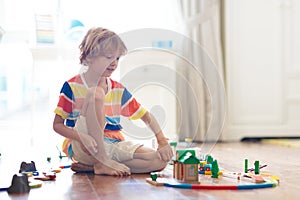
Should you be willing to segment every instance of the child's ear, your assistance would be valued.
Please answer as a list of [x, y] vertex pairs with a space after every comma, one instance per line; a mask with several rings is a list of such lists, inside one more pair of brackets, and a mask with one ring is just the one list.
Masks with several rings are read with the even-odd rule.
[[88, 67], [91, 63], [92, 65], [92, 58], [88, 57], [86, 57], [84, 62], [85, 62]]

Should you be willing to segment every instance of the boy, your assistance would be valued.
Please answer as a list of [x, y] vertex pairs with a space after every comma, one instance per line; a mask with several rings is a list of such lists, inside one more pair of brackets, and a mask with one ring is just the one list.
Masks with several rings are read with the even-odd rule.
[[[110, 78], [111, 74], [116, 70], [120, 56], [124, 55], [127, 51], [126, 47], [120, 37], [113, 32], [109, 30], [100, 27], [90, 29], [85, 36], [80, 46], [80, 64], [87, 66], [87, 70], [73, 77], [64, 83], [56, 109], [53, 124], [53, 129], [59, 134], [67, 138], [72, 149], [68, 151], [76, 162], [71, 168], [76, 171], [92, 171], [96, 174], [115, 175], [121, 176], [133, 173], [145, 173], [164, 169], [168, 162], [173, 156], [172, 150], [160, 127], [154, 117], [145, 109], [138, 102], [122, 84]], [[140, 119], [151, 129], [157, 138], [158, 146], [158, 151], [125, 140], [121, 132], [120, 115], [133, 120]]]

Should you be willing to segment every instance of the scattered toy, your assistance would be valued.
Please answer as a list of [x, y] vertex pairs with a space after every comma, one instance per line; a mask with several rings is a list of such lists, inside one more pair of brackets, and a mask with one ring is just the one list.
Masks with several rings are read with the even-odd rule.
[[28, 193], [30, 190], [30, 188], [27, 175], [21, 174], [15, 174], [13, 177], [11, 186], [7, 189], [7, 192], [10, 194], [15, 194]]
[[29, 163], [27, 163], [23, 161], [20, 166], [20, 168], [19, 173], [26, 172], [32, 172], [37, 171], [36, 168], [35, 163], [36, 162], [32, 161]]

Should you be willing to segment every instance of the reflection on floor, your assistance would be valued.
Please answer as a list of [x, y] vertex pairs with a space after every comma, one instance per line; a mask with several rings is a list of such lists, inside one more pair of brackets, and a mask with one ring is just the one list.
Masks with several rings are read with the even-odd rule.
[[[73, 173], [70, 169], [63, 169], [61, 173], [58, 173], [55, 181], [48, 181], [44, 182], [41, 188], [31, 189], [30, 193], [22, 196], [13, 196], [9, 195], [5, 192], [0, 192], [0, 199], [62, 199], [128, 199], [132, 200], [145, 198], [150, 199], [237, 199], [242, 200], [247, 199], [298, 199], [300, 187], [298, 183], [300, 175], [299, 166], [300, 168], [300, 149], [297, 149], [258, 142], [254, 143], [237, 142], [235, 143], [217, 143], [210, 153], [217, 159], [220, 166], [221, 167], [231, 171], [244, 171], [244, 158], [249, 159], [249, 166], [251, 166], [255, 160], [259, 160], [261, 164], [265, 164], [268, 166], [262, 169], [264, 173], [270, 173], [279, 177], [280, 181], [279, 186], [271, 188], [238, 191], [240, 190], [199, 190], [183, 189], [164, 187], [158, 187], [148, 184], [145, 180], [150, 174], [134, 174], [129, 177], [122, 177], [103, 176], [86, 173], [78, 174]], [[0, 187], [8, 186], [14, 173], [19, 169], [20, 162], [26, 158], [31, 159], [36, 159], [36, 154], [28, 155], [26, 152], [24, 155], [22, 149], [15, 148], [20, 152], [13, 155], [4, 155], [0, 161]], [[45, 159], [36, 160], [37, 168], [41, 168], [42, 164], [47, 164]], [[53, 160], [51, 164], [59, 163], [59, 160]]]

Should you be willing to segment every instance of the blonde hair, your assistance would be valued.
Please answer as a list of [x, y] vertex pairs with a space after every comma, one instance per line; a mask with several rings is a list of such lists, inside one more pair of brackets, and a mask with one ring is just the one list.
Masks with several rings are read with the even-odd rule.
[[111, 50], [118, 51], [119, 56], [126, 54], [127, 50], [126, 46], [125, 45], [119, 36], [115, 33], [109, 30], [104, 28], [99, 27], [97, 28], [91, 28], [87, 33], [83, 39], [83, 40], [79, 46], [80, 52], [80, 64], [87, 65], [87, 58], [90, 58], [98, 56], [103, 55], [108, 51]]

